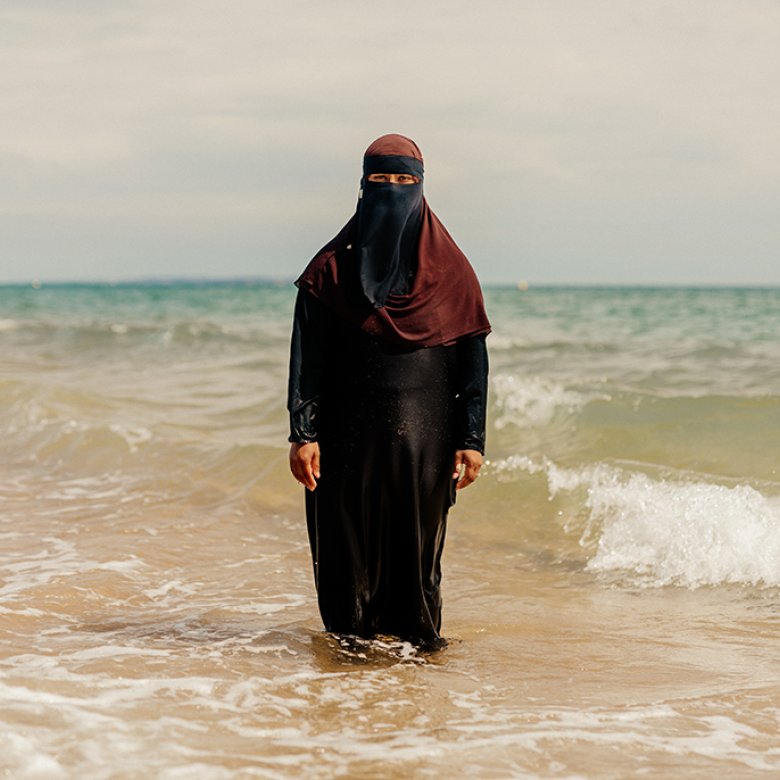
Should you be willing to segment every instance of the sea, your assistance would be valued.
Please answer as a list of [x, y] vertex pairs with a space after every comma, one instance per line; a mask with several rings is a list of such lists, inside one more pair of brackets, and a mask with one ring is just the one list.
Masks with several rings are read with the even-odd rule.
[[136, 778], [219, 780], [238, 778], [778, 778], [780, 770], [780, 289], [643, 287], [488, 287], [490, 378], [487, 462], [477, 483], [460, 493], [450, 516], [443, 568], [445, 649], [427, 653], [389, 637], [363, 642], [325, 634], [318, 616], [303, 512], [304, 490], [289, 475], [285, 401], [290, 328], [295, 289], [292, 285], [252, 281], [8, 285], [0, 287], [0, 776], [29, 780]]

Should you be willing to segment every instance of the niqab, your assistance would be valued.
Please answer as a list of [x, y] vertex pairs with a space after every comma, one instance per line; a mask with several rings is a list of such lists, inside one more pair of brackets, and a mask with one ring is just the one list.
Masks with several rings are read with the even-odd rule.
[[[428, 205], [423, 193], [423, 161], [421, 152], [412, 140], [397, 134], [381, 136], [369, 146], [364, 156], [361, 196], [355, 213], [339, 234], [317, 253], [296, 283], [339, 315], [367, 332], [395, 345], [412, 348], [454, 343], [463, 338], [488, 333], [490, 329], [478, 280], [469, 262]], [[396, 184], [367, 181], [370, 173], [408, 173], [420, 179], [417, 184]]]

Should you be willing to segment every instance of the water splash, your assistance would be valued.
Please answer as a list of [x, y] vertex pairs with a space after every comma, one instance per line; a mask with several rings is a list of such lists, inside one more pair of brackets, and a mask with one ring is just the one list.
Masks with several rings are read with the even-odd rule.
[[563, 468], [548, 460], [514, 456], [491, 464], [491, 471], [503, 480], [520, 470], [531, 475], [542, 473], [547, 478], [550, 500], [566, 494], [575, 501], [573, 513], [586, 516], [585, 526], [571, 522], [568, 527], [581, 533], [582, 546], [595, 550], [587, 562], [587, 569], [598, 572], [621, 571], [631, 574], [636, 584], [655, 587], [673, 584], [691, 587], [732, 583], [769, 587], [780, 586], [780, 497], [766, 493], [748, 484], [722, 484], [702, 479], [701, 475], [656, 476], [604, 463], [591, 464], [578, 468]]

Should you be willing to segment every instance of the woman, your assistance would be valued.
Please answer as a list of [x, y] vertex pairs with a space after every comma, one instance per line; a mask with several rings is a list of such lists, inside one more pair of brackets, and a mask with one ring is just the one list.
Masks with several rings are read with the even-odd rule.
[[315, 256], [299, 279], [292, 339], [288, 405], [291, 421], [290, 465], [293, 475], [307, 487], [306, 516], [320, 610], [326, 630], [363, 637], [390, 635], [434, 647], [441, 642], [440, 564], [448, 510], [455, 500], [455, 491], [472, 483], [482, 463], [488, 366], [485, 339], [490, 330], [479, 284], [471, 266], [423, 198], [423, 159], [414, 141], [394, 133], [377, 139], [366, 150], [357, 211], [340, 233]]

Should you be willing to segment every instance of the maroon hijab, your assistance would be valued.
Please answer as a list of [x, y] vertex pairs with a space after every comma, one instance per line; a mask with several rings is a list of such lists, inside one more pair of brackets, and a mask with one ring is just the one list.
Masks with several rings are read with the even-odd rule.
[[[355, 214], [334, 239], [324, 246], [308, 265], [296, 285], [366, 332], [402, 347], [428, 347], [454, 343], [460, 339], [491, 332], [479, 283], [471, 265], [423, 198], [421, 198], [419, 221], [415, 216], [415, 230], [420, 230], [413, 275], [405, 292], [384, 294], [380, 300], [369, 301], [364, 282], [366, 268], [361, 269], [361, 262], [367, 262], [364, 252], [355, 250], [364, 241], [360, 234], [361, 202]], [[364, 155], [364, 171], [404, 172], [408, 170], [422, 170], [422, 153], [412, 140], [397, 134], [381, 136], [369, 146]], [[384, 185], [399, 187], [411, 187], [416, 185]], [[404, 167], [390, 171], [397, 163]], [[363, 180], [361, 184], [365, 192], [367, 183]]]

